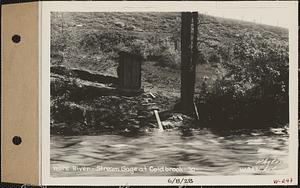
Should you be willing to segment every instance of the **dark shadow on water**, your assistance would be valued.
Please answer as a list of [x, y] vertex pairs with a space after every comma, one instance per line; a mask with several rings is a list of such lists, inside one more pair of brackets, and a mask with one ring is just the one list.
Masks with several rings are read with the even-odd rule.
[[190, 128], [182, 127], [184, 128], [181, 128], [179, 129], [181, 133], [181, 137], [184, 138], [190, 137], [194, 135], [194, 131], [193, 133], [194, 129]]
[[278, 127], [276, 126], [272, 127], [254, 128], [244, 128], [240, 129], [236, 128], [230, 129], [225, 129], [211, 128], [210, 131], [214, 134], [218, 136], [226, 137], [231, 136], [259, 136], [257, 135], [272, 136], [277, 134], [272, 131], [273, 129], [275, 130], [279, 129], [282, 133], [283, 134], [288, 135], [287, 129], [288, 129], [287, 127], [283, 125], [284, 126]]

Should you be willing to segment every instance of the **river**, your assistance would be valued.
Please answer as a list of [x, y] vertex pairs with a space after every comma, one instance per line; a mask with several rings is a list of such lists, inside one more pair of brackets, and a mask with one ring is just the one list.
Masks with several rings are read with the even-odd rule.
[[175, 130], [160, 132], [154, 130], [138, 136], [104, 135], [94, 136], [51, 136], [51, 176], [56, 177], [89, 176], [157, 176], [184, 175], [243, 175], [254, 174], [273, 175], [286, 174], [288, 170], [288, 127], [278, 128], [239, 130], [215, 131], [203, 128], [198, 130]]

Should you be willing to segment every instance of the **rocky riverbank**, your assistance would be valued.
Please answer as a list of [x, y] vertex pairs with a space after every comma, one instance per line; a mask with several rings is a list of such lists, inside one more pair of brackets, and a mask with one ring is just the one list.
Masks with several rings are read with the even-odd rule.
[[109, 77], [102, 75], [93, 75], [87, 71], [67, 68], [60, 66], [60, 67], [51, 67], [51, 135], [95, 135], [107, 133], [114, 134], [133, 134], [142, 133], [151, 129], [157, 129], [158, 125], [153, 112], [154, 108], [158, 110], [161, 118], [164, 129], [179, 128], [191, 123], [194, 119], [172, 110], [177, 98], [171, 95], [166, 96], [161, 93], [146, 91], [139, 95], [128, 97], [121, 94], [117, 88], [117, 78]]

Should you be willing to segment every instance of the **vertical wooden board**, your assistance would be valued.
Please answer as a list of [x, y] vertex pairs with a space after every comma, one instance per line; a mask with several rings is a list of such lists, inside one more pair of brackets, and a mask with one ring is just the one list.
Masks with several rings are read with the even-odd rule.
[[[39, 105], [38, 107], [39, 93], [38, 87], [39, 79], [39, 66], [38, 62], [39, 50], [39, 35], [38, 31], [39, 25], [39, 13], [38, 2], [28, 3], [5, 5], [2, 6], [2, 53], [1, 57], [2, 71], [2, 90], [1, 107], [2, 113], [1, 126], [1, 148], [2, 152], [1, 163], [1, 181], [6, 182], [33, 184], [39, 184]], [[21, 145], [15, 145], [11, 142], [14, 136], [19, 136], [22, 140]], [[18, 43], [13, 43], [12, 38], [15, 34], [20, 35], [22, 40]]]
[[140, 89], [141, 87], [141, 61], [138, 61], [137, 64], [137, 79], [138, 77], [137, 84], [137, 88]]
[[130, 82], [130, 78], [131, 80], [130, 75], [131, 71], [130, 66], [130, 64], [128, 60], [128, 57], [124, 57], [124, 63], [123, 61], [124, 65], [123, 63], [124, 69], [124, 88], [127, 89], [128, 89], [130, 85], [129, 86]]
[[133, 85], [134, 74], [133, 76], [134, 72], [134, 68], [132, 59], [130, 57], [130, 61], [127, 62], [127, 78], [128, 76], [127, 82], [128, 80], [127, 87], [128, 89], [132, 89], [134, 88]]
[[136, 89], [140, 89], [140, 71], [139, 66], [140, 62], [137, 60], [135, 60], [134, 63], [134, 88]]
[[132, 81], [131, 85], [132, 89], [136, 89], [137, 87], [137, 69], [136, 65], [137, 67], [136, 60], [133, 60], [132, 63]]
[[135, 87], [136, 83], [135, 85], [136, 79], [136, 72], [135, 61], [133, 58], [130, 64], [131, 68], [130, 73], [131, 78], [130, 76], [130, 89], [135, 89]]
[[122, 88], [123, 84], [123, 72], [122, 59], [123, 58], [119, 57], [118, 64], [118, 80], [119, 84], [118, 87], [121, 88]]
[[124, 57], [120, 55], [119, 60], [119, 76], [118, 74], [119, 78], [118, 76], [119, 82], [119, 87], [122, 88], [124, 87]]

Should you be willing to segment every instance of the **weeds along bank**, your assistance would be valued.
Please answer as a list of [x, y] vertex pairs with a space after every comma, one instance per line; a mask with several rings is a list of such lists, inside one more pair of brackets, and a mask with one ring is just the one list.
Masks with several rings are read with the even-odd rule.
[[[196, 88], [195, 101], [201, 117], [200, 125], [217, 126], [221, 124], [234, 127], [247, 126], [267, 126], [277, 124], [284, 124], [288, 122], [288, 33], [287, 29], [213, 17], [200, 14], [199, 21], [199, 59], [196, 76]], [[178, 99], [180, 86], [180, 28], [181, 22], [180, 13], [70, 13], [51, 13], [51, 66], [63, 65], [67, 67], [93, 71], [97, 73], [116, 77], [117, 60], [119, 51], [129, 51], [143, 56], [148, 64], [143, 62], [143, 83], [149, 87], [159, 85], [158, 91], [169, 94], [160, 96], [165, 97], [164, 103], [171, 109]], [[60, 98], [60, 103], [67, 103], [71, 100], [62, 96], [72, 95], [71, 85], [78, 84], [67, 76], [66, 82], [61, 80], [62, 88], [57, 96], [53, 98], [52, 102]], [[75, 104], [86, 102], [89, 99], [83, 99]], [[66, 110], [71, 107], [61, 108]], [[156, 69], [162, 71], [151, 71]]]
[[224, 123], [229, 126], [238, 127], [242, 125], [249, 127], [256, 127], [280, 125], [287, 123], [289, 119], [289, 90], [288, 86], [289, 74], [289, 65], [288, 46], [287, 42], [280, 41], [273, 39], [265, 39], [260, 35], [256, 36], [252, 33], [247, 33], [240, 37], [240, 41], [237, 43], [228, 51], [230, 60], [222, 64], [226, 67], [227, 72], [222, 79], [217, 80], [213, 86], [212, 90], [208, 91], [208, 87], [204, 82], [201, 94], [196, 100], [200, 113], [205, 114], [202, 120], [207, 123], [217, 125]]

